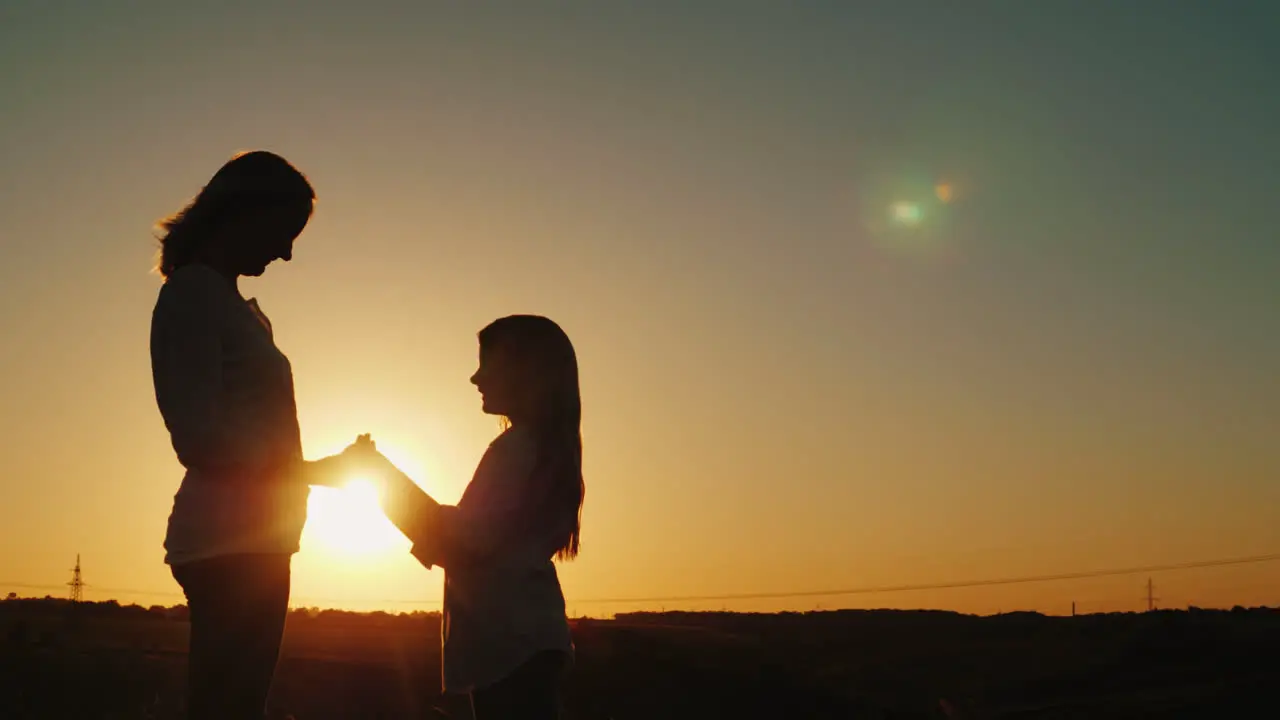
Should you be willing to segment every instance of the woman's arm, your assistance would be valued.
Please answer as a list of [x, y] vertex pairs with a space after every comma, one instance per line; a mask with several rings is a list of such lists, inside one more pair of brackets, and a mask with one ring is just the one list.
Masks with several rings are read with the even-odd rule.
[[349, 456], [345, 453], [341, 453], [318, 460], [303, 461], [301, 471], [305, 484], [313, 486], [334, 487], [340, 487], [351, 478], [353, 467]]

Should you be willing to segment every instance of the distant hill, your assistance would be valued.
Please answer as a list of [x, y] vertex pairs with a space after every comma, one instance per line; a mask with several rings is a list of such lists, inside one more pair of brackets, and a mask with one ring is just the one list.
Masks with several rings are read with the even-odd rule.
[[[1280, 680], [1280, 610], [1238, 608], [1228, 611], [1199, 610], [1056, 617], [1027, 613], [980, 617], [933, 611], [842, 611], [772, 614], [698, 613], [628, 613], [609, 620], [579, 620], [574, 625], [579, 657], [569, 692], [570, 719], [651, 720], [655, 718], [1247, 718], [1272, 716], [1271, 697]], [[141, 607], [44, 599], [0, 601], [0, 718], [177, 718], [184, 672], [185, 608]], [[302, 719], [466, 717], [465, 704], [439, 695], [439, 615], [292, 611], [273, 700], [281, 710]]]

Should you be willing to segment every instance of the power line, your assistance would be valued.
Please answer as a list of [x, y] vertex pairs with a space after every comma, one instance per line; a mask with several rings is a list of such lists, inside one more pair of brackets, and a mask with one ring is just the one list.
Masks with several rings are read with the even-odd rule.
[[[185, 597], [181, 592], [143, 590], [139, 589], [103, 587], [82, 583], [81, 588], [100, 594], [134, 595], [152, 597]], [[68, 583], [57, 585], [8, 582], [0, 581], [0, 588], [15, 588], [27, 590], [63, 590], [72, 583]]]
[[185, 596], [182, 592], [170, 591], [151, 591], [135, 589], [123, 588], [99, 587], [95, 585], [92, 589], [97, 593], [101, 594], [124, 595], [131, 595], [149, 597], [162, 597], [185, 598]]
[[1043, 575], [961, 581], [887, 586], [869, 586], [841, 589], [789, 592], [742, 593], [718, 595], [583, 599], [575, 600], [580, 603], [602, 603], [696, 602], [753, 599], [776, 599], [908, 592], [1059, 581], [1223, 566], [1262, 563], [1280, 560], [1280, 552], [1264, 555], [1201, 561]]
[[[629, 597], [566, 598], [570, 603], [589, 604], [665, 603], [847, 596], [865, 594], [882, 594], [1049, 582], [1238, 565], [1280, 561], [1280, 552], [1252, 556], [1052, 574], [914, 584], [854, 587], [839, 589], [706, 595]], [[302, 597], [293, 601], [310, 603], [343, 602], [376, 603], [418, 605], [439, 605], [441, 601], [429, 599], [355, 598], [310, 598]], [[98, 593], [152, 597], [183, 597], [183, 593], [123, 588], [95, 587], [94, 591]], [[0, 582], [0, 587], [12, 587], [25, 589], [59, 589], [65, 586]]]
[[[583, 604], [611, 604], [720, 601], [762, 599], [780, 599], [892, 593], [1034, 583], [1192, 569], [1280, 561], [1280, 553], [1200, 561], [1032, 576], [890, 586], [867, 586], [855, 588], [808, 591], [750, 593], [692, 596], [662, 596], [619, 598], [568, 598], [569, 602]], [[361, 602], [382, 602], [400, 604], [439, 604], [440, 600], [369, 600]]]
[[41, 590], [61, 590], [65, 588], [65, 584], [57, 585], [47, 585], [20, 583], [0, 582], [0, 587]]

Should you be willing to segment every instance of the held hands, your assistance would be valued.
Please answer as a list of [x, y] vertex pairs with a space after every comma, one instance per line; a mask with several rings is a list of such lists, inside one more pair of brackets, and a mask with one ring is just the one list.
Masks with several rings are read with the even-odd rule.
[[304, 471], [308, 485], [339, 488], [357, 476], [368, 475], [370, 480], [379, 483], [387, 468], [394, 468], [378, 451], [370, 435], [362, 434], [342, 452], [317, 461], [304, 462]]
[[376, 445], [369, 434], [360, 434], [355, 441], [345, 449], [341, 455], [345, 464], [352, 473], [376, 475], [371, 480], [378, 481], [390, 470], [395, 469], [393, 464], [377, 450]]
[[346, 448], [341, 455], [346, 460], [354, 465], [357, 465], [363, 462], [367, 462], [373, 454], [377, 453], [376, 445], [372, 439], [370, 434], [365, 433], [357, 436], [356, 440]]
[[343, 453], [344, 462], [349, 464], [352, 473], [361, 475], [376, 485], [383, 510], [396, 526], [412, 540], [420, 543], [427, 535], [426, 529], [433, 525], [440, 505], [376, 449], [376, 445], [368, 434], [359, 436]]
[[373, 483], [377, 488], [380, 502], [389, 519], [416, 545], [415, 556], [430, 569], [434, 561], [435, 547], [434, 532], [441, 506], [380, 452], [369, 434], [362, 434], [341, 453], [318, 463], [331, 463], [331, 470], [321, 473], [328, 481], [311, 483], [341, 486], [354, 477], [361, 477]]

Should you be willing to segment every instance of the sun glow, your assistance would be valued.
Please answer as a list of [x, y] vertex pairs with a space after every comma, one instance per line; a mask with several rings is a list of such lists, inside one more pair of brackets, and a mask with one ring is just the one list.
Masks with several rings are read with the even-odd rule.
[[385, 516], [379, 503], [378, 490], [372, 482], [364, 479], [353, 479], [340, 489], [317, 487], [312, 489], [308, 506], [308, 516], [303, 539], [304, 546], [317, 549], [334, 558], [355, 558], [367, 560], [404, 553], [411, 544]]

